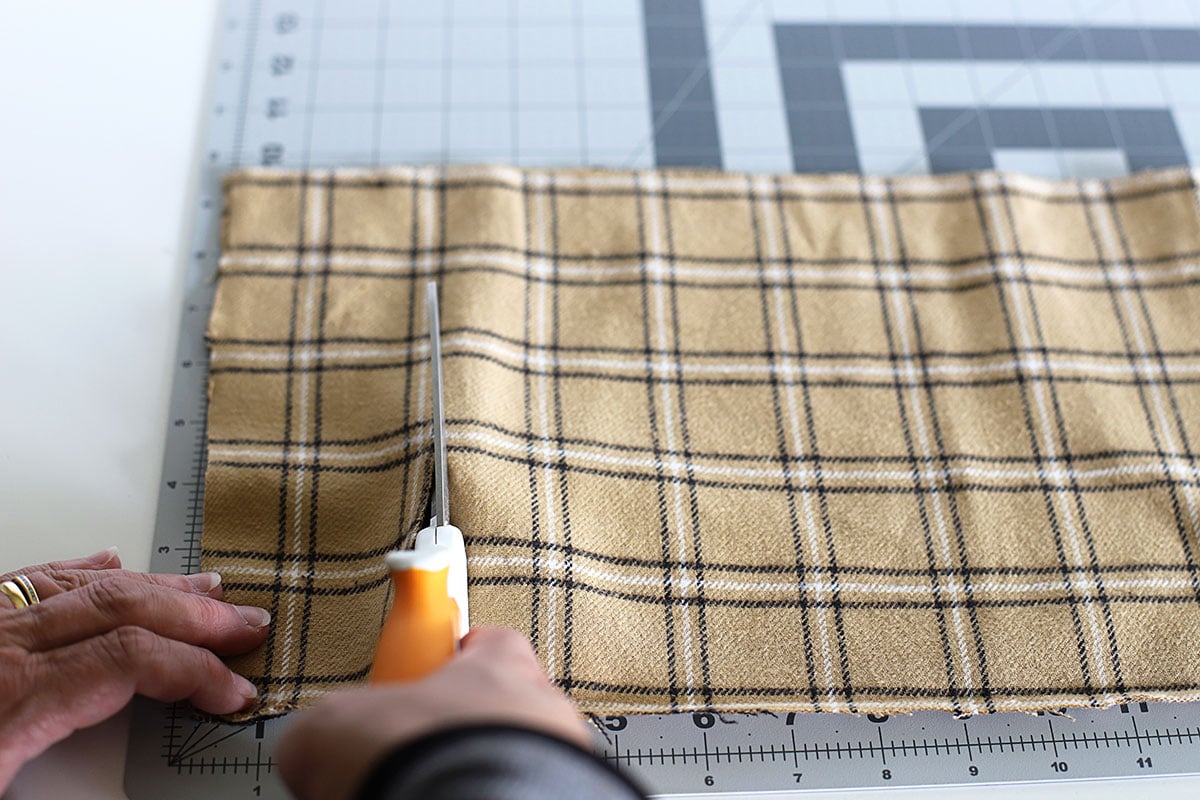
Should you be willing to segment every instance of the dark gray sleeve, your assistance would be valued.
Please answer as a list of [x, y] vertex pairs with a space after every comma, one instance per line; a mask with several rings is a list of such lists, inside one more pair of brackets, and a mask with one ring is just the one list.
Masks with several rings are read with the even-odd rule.
[[357, 795], [357, 800], [399, 800], [403, 798], [425, 798], [432, 800], [548, 800], [552, 798], [578, 798], [582, 800], [644, 800], [645, 795], [623, 775], [594, 756], [565, 741], [524, 728], [499, 725], [446, 729], [405, 745], [389, 754], [373, 769]]

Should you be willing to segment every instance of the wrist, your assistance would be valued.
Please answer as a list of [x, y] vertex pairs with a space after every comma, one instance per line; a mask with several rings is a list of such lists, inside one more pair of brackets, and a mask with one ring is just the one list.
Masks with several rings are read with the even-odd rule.
[[[504, 774], [503, 784], [526, 786], [540, 776], [521, 773], [544, 771], [555, 767], [572, 775], [588, 775], [610, 787], [614, 798], [644, 796], [633, 783], [574, 741], [540, 729], [504, 722], [482, 722], [446, 726], [394, 747], [374, 763], [353, 796], [357, 800], [378, 800], [382, 798], [426, 795], [432, 787], [440, 787], [445, 781], [478, 782], [471, 790], [478, 792], [499, 775]], [[553, 784], [560, 790], [570, 788], [557, 781]], [[529, 798], [540, 798], [542, 794], [535, 792]]]

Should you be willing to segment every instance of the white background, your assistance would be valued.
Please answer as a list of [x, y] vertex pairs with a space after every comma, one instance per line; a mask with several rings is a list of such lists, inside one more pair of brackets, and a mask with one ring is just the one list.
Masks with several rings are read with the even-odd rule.
[[[196, 151], [217, 5], [215, 0], [77, 2], [0, 4], [0, 344], [0, 572], [41, 561], [85, 554], [117, 544], [127, 567], [148, 565], [178, 317]], [[6, 798], [120, 798], [128, 720], [124, 715], [62, 743], [22, 771]], [[1020, 796], [1032, 798], [1113, 798], [1154, 793], [1163, 800], [1193, 796], [1200, 782], [1164, 779], [1156, 781], [1027, 787]], [[1013, 796], [1013, 787], [835, 794], [844, 798], [993, 798]]]
[[[148, 566], [180, 301], [191, 180], [217, 2], [135, 0], [0, 3], [0, 329], [0, 572], [43, 561], [91, 553], [115, 544], [131, 568]], [[14, 798], [121, 798], [127, 719], [123, 718], [80, 735], [23, 770], [9, 795]]]

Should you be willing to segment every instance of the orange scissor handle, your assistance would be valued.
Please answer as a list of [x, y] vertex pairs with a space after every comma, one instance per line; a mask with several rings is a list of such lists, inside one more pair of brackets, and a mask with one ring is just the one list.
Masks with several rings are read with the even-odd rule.
[[433, 672], [450, 660], [456, 652], [460, 636], [458, 604], [448, 595], [448, 566], [430, 564], [428, 569], [415, 564], [404, 569], [391, 565], [394, 591], [393, 605], [384, 623], [369, 680], [373, 683], [418, 680]]

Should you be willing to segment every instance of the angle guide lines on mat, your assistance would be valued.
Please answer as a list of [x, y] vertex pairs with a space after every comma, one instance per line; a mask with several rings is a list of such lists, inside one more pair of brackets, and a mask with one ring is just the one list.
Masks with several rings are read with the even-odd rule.
[[472, 624], [505, 624], [529, 634], [548, 673], [590, 713], [802, 710], [876, 712], [940, 709], [966, 714], [1200, 697], [1197, 437], [1200, 431], [1200, 235], [1195, 178], [1181, 169], [1110, 181], [1054, 182], [990, 173], [911, 178], [404, 167], [377, 171], [239, 172], [228, 178], [220, 281], [209, 329], [212, 371], [203, 567], [222, 572], [233, 597], [269, 608], [277, 622], [266, 646], [236, 664], [265, 691], [257, 716], [281, 713], [366, 674], [388, 597], [382, 553], [410, 539], [428, 516], [430, 471], [428, 347], [419, 290], [431, 278], [442, 287], [451, 500], [468, 541]]

